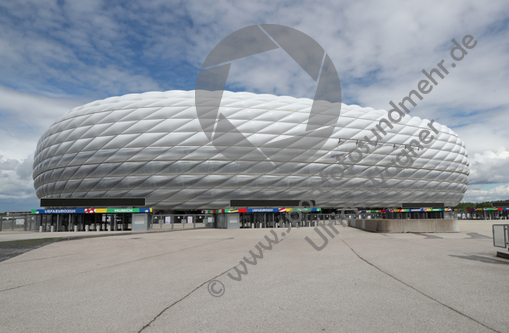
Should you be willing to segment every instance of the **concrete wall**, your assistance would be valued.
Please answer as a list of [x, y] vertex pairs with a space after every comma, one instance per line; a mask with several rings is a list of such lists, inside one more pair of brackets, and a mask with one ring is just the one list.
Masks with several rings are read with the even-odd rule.
[[349, 220], [349, 226], [373, 232], [401, 233], [408, 232], [421, 232], [425, 233], [442, 232], [459, 232], [459, 227], [456, 219], [365, 219], [361, 220]]
[[240, 227], [240, 214], [236, 213], [219, 213], [217, 214], [216, 215], [216, 226], [217, 228], [228, 229], [239, 229]]
[[131, 227], [132, 231], [147, 231], [151, 222], [151, 215], [142, 213], [133, 213], [132, 216], [132, 220]]

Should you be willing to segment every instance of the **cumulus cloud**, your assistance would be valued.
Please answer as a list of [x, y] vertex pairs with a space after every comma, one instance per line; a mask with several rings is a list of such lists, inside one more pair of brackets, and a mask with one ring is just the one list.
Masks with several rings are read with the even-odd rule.
[[483, 190], [479, 188], [471, 187], [467, 190], [463, 199], [464, 202], [479, 202], [490, 201], [509, 200], [509, 184], [505, 184], [507, 185], [502, 185], [489, 190]]
[[0, 158], [0, 199], [26, 199], [34, 196], [33, 180], [31, 176], [32, 172], [33, 156], [31, 153], [28, 157], [21, 161], [10, 159]]
[[500, 147], [496, 152], [490, 151], [485, 151], [481, 154], [476, 152], [470, 159], [470, 168], [471, 170], [469, 180], [469, 184], [484, 184], [509, 183], [509, 151], [506, 151], [504, 147]]
[[13, 159], [9, 159], [3, 160], [3, 156], [0, 156], [0, 170], [14, 170], [19, 166], [20, 162], [17, 160]]
[[32, 176], [33, 154], [29, 154], [26, 158], [21, 160], [11, 159], [6, 159], [4, 156], [0, 156], [0, 212], [11, 211], [24, 211], [40, 207], [39, 206], [39, 202], [34, 190]]
[[32, 177], [33, 167], [34, 155], [30, 154], [27, 158], [22, 161], [16, 168], [16, 173], [19, 178], [23, 180], [30, 180]]

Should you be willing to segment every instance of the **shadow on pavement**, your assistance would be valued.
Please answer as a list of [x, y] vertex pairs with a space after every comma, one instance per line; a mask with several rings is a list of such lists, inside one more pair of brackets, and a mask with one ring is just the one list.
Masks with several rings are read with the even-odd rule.
[[24, 253], [41, 247], [52, 243], [61, 240], [60, 238], [48, 238], [44, 239], [40, 239], [20, 240], [12, 241], [0, 242], [0, 262], [4, 261]]

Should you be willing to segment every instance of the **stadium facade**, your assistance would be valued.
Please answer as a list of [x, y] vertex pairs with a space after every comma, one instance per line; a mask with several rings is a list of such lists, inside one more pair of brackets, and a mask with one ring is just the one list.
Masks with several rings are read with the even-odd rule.
[[[298, 145], [275, 154], [268, 160], [251, 159], [248, 151], [234, 160], [224, 156], [204, 133], [196, 112], [194, 91], [168, 91], [126, 95], [97, 101], [75, 108], [56, 121], [39, 140], [35, 154], [33, 177], [37, 196], [42, 199], [69, 198], [145, 198], [147, 207], [158, 209], [220, 209], [230, 207], [230, 200], [293, 200], [313, 199], [322, 207], [342, 207], [353, 204], [362, 207], [401, 207], [401, 203], [439, 203], [449, 206], [457, 206], [467, 188], [469, 168], [466, 146], [455, 132], [443, 125], [433, 123], [439, 133], [432, 142], [416, 152], [412, 165], [399, 169], [375, 189], [373, 178], [377, 172], [394, 163], [397, 154], [414, 140], [419, 139], [419, 133], [428, 127], [428, 120], [407, 116], [390, 128], [379, 121], [387, 116], [387, 111], [343, 104], [339, 118], [333, 133], [317, 151], [299, 151]], [[265, 94], [225, 92], [223, 97], [220, 111], [255, 147], [302, 132], [305, 127], [313, 101], [309, 99], [276, 96]], [[340, 180], [336, 177], [325, 182], [320, 172], [337, 164], [339, 159], [357, 147], [365, 137], [373, 137], [372, 130], [381, 125], [387, 133], [374, 150], [352, 165]]]

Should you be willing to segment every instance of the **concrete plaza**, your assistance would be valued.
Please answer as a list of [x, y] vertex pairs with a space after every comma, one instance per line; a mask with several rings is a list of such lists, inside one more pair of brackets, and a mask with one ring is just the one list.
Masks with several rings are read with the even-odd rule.
[[[372, 233], [336, 224], [339, 234], [334, 238], [323, 232], [329, 243], [318, 252], [305, 239], [306, 235], [319, 245], [324, 241], [311, 227], [293, 229], [284, 237], [280, 236], [286, 229], [245, 229], [237, 230], [205, 229], [155, 233], [136, 233], [56, 242], [7, 260], [0, 263], [0, 332], [253, 332], [257, 331], [300, 332], [509, 332], [509, 288], [507, 283], [509, 260], [497, 258], [491, 237], [491, 221], [460, 221], [460, 233], [408, 234], [392, 234]], [[260, 241], [266, 246], [265, 234], [274, 239], [271, 230], [276, 231], [280, 241], [270, 250], [265, 250], [256, 265], [246, 264], [249, 273], [236, 282], [226, 274], [245, 257], [252, 261], [249, 251], [258, 252], [254, 247]], [[207, 289], [211, 280], [219, 280], [224, 286], [224, 295], [214, 298]], [[213, 290], [221, 290], [220, 284], [216, 284]]]

